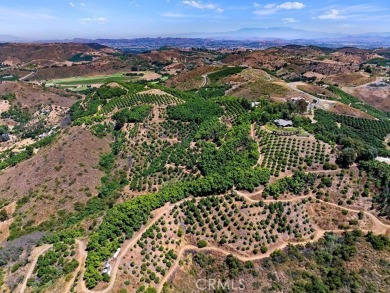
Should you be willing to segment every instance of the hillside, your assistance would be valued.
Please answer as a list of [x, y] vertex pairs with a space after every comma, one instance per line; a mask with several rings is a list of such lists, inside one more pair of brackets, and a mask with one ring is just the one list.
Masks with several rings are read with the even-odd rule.
[[[33, 80], [3, 81], [0, 85], [0, 242], [0, 288], [5, 292], [76, 292], [80, 293], [125, 292], [225, 292], [222, 284], [216, 283], [216, 287], [197, 287], [197, 279], [215, 279], [227, 282], [232, 292], [239, 292], [242, 285], [246, 292], [387, 292], [390, 249], [390, 206], [389, 202], [390, 168], [385, 159], [390, 157], [388, 142], [390, 131], [388, 115], [375, 101], [356, 94], [373, 88], [372, 82], [386, 83], [385, 66], [369, 66], [368, 61], [380, 51], [346, 48], [335, 50], [313, 47], [288, 46], [258, 51], [250, 50], [216, 51], [166, 48], [138, 55], [104, 56], [100, 59], [61, 68], [42, 65], [34, 75]], [[85, 74], [99, 69], [117, 73], [101, 77]], [[91, 50], [110, 50], [94, 46]], [[87, 50], [88, 44], [76, 48]], [[111, 68], [114, 63], [125, 67]], [[103, 58], [108, 62], [100, 67]]]
[[80, 57], [85, 56], [105, 56], [117, 52], [117, 51], [107, 47], [96, 44], [61, 43], [49, 44], [38, 44], [40, 43], [24, 44], [8, 43], [0, 46], [0, 63], [11, 66], [27, 66], [28, 64], [36, 66], [42, 66], [49, 65], [55, 62], [61, 62], [70, 61], [79, 53]]
[[[250, 261], [244, 262], [234, 257], [221, 255], [217, 252], [203, 252], [199, 253], [189, 252], [183, 257], [183, 265], [166, 287], [165, 292], [184, 292], [199, 287], [195, 292], [214, 292], [214, 285], [206, 280], [214, 279], [231, 280], [227, 283], [222, 283], [230, 287], [232, 292], [238, 292], [244, 288], [245, 292], [269, 292], [282, 290], [288, 292], [296, 290], [306, 292], [353, 291], [355, 287], [359, 290], [373, 290], [379, 292], [384, 292], [390, 289], [387, 282], [388, 278], [386, 271], [389, 265], [389, 251], [375, 249], [370, 242], [360, 236], [356, 237], [351, 233], [344, 236], [329, 235], [317, 243], [298, 247], [290, 246], [283, 250], [279, 251], [260, 261]], [[328, 259], [326, 263], [322, 260], [324, 253]], [[327, 274], [321, 273], [327, 270]], [[199, 279], [203, 281], [197, 283]]]
[[74, 211], [77, 203], [82, 205], [91, 197], [97, 195], [97, 188], [100, 184], [100, 179], [104, 173], [99, 171], [98, 164], [101, 155], [109, 151], [109, 139], [97, 139], [87, 130], [77, 127], [58, 135], [54, 142], [38, 151], [32, 158], [2, 172], [0, 176], [1, 193], [3, 202], [17, 202], [17, 208], [13, 215], [16, 234], [20, 227], [36, 226], [45, 221], [61, 216], [63, 212], [68, 213]]

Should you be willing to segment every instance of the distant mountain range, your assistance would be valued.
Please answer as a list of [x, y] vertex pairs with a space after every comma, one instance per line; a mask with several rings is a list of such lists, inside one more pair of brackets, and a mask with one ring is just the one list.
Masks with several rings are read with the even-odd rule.
[[[164, 46], [197, 47], [220, 48], [226, 46], [229, 48], [234, 47], [242, 47], [255, 48], [266, 47], [289, 44], [306, 45], [312, 45], [334, 47], [353, 46], [363, 48], [390, 47], [390, 32], [378, 32], [359, 34], [328, 33], [283, 27], [271, 27], [269, 28], [244, 28], [234, 31], [226, 32], [204, 33], [188, 33], [184, 34], [168, 35], [160, 37], [119, 39], [82, 39], [80, 38], [68, 40], [42, 40], [37, 42], [69, 42], [92, 43], [98, 43], [109, 46], [122, 49], [130, 49], [135, 48], [143, 50], [154, 49]], [[0, 42], [25, 42], [30, 40], [11, 36], [0, 35]]]
[[290, 28], [286, 27], [272, 27], [268, 28], [243, 28], [235, 31], [214, 33], [193, 33], [176, 35], [180, 37], [201, 38], [210, 38], [222, 40], [253, 40], [276, 39], [283, 39], [287, 40], [304, 39], [332, 38], [345, 37], [345, 35], [337, 33], [328, 33], [308, 31], [307, 30]]
[[22, 38], [9, 35], [0, 35], [0, 42], [22, 42], [26, 40], [27, 39]]

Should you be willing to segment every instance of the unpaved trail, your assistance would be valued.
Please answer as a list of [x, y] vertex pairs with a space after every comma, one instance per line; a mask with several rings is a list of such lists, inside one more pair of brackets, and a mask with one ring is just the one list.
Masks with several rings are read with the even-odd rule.
[[[298, 242], [289, 242], [283, 241], [282, 244], [275, 248], [266, 252], [265, 254], [248, 257], [243, 256], [238, 254], [234, 252], [229, 252], [223, 249], [215, 247], [206, 247], [201, 249], [195, 246], [191, 245], [186, 245], [181, 248], [178, 254], [178, 257], [173, 266], [169, 270], [159, 284], [157, 292], [161, 292], [165, 283], [169, 280], [172, 275], [179, 266], [179, 262], [186, 251], [211, 251], [220, 253], [226, 255], [232, 255], [242, 261], [254, 261], [262, 259], [269, 257], [274, 251], [283, 249], [290, 245], [305, 245], [308, 243], [316, 242], [321, 238], [328, 232], [336, 233], [342, 233], [353, 230], [324, 230], [316, 226], [316, 233], [313, 239], [309, 239], [304, 241]], [[362, 230], [362, 232], [367, 233], [371, 230], [375, 235], [386, 234], [390, 229], [390, 225], [385, 224], [383, 223], [373, 215], [371, 213], [363, 211], [364, 213], [372, 219], [374, 225], [372, 229], [368, 230]], [[359, 212], [359, 210], [355, 210], [347, 208], [342, 207], [336, 204], [330, 203], [320, 200], [318, 200], [322, 203], [352, 212]], [[289, 200], [284, 201], [295, 201], [311, 197], [309, 196], [302, 196], [304, 197], [299, 197]], [[283, 202], [283, 200], [270, 200], [270, 202]], [[247, 201], [249, 199], [245, 197]]]
[[180, 261], [186, 251], [194, 251], [198, 252], [203, 251], [210, 251], [220, 253], [224, 255], [232, 255], [240, 260], [244, 262], [249, 261], [255, 261], [270, 257], [274, 251], [283, 249], [289, 245], [304, 245], [308, 243], [315, 242], [324, 236], [325, 233], [330, 231], [318, 229], [313, 239], [309, 239], [304, 241], [298, 242], [287, 242], [283, 241], [281, 245], [271, 250], [269, 250], [265, 253], [261, 255], [257, 255], [249, 257], [243, 256], [234, 252], [229, 252], [223, 249], [215, 247], [211, 247], [199, 248], [195, 246], [191, 245], [186, 245], [181, 248], [178, 254], [178, 256], [173, 266], [169, 270], [159, 284], [157, 291], [161, 292], [165, 283], [169, 280], [172, 275], [179, 266]]
[[79, 264], [75, 272], [73, 272], [73, 276], [72, 278], [66, 285], [64, 292], [70, 292], [71, 288], [75, 281], [79, 272], [85, 267], [85, 263], [87, 256], [86, 246], [85, 242], [79, 239], [76, 239], [76, 242], [78, 246], [78, 251], [77, 260]]
[[355, 87], [343, 87], [347, 89], [347, 90], [350, 89], [363, 88], [368, 86], [372, 84], [378, 83], [383, 81], [384, 79], [383, 77], [377, 76], [374, 81], [369, 82]]
[[39, 247], [36, 247], [32, 252], [30, 257], [32, 258], [32, 263], [31, 261], [30, 267], [25, 277], [20, 290], [20, 293], [24, 293], [26, 289], [28, 279], [30, 278], [34, 271], [36, 264], [38, 260], [39, 256], [43, 254], [51, 248], [54, 246], [52, 245], [47, 244]]
[[314, 104], [317, 106], [321, 108], [321, 107], [325, 107], [330, 105], [341, 104], [343, 104], [341, 102], [333, 100], [325, 100], [317, 97], [313, 95], [299, 89], [298, 88], [299, 85], [305, 85], [305, 83], [301, 82], [290, 82], [292, 83], [288, 83], [288, 87], [292, 90], [298, 92], [303, 95], [310, 98], [313, 101], [318, 101]]
[[208, 83], [208, 74], [203, 74], [205, 75], [202, 75], [203, 80], [201, 86], [201, 87], [205, 87]]
[[120, 263], [127, 253], [130, 248], [136, 244], [141, 237], [143, 233], [159, 220], [164, 214], [172, 209], [175, 205], [179, 204], [184, 201], [190, 200], [191, 197], [178, 202], [173, 204], [169, 203], [158, 209], [153, 212], [153, 219], [141, 228], [138, 232], [134, 234], [133, 238], [125, 242], [121, 249], [121, 251], [117, 259], [112, 267], [111, 276], [110, 281], [107, 288], [98, 291], [90, 290], [86, 287], [84, 279], [84, 269], [80, 277], [80, 281], [78, 285], [78, 292], [91, 293], [110, 293], [115, 283], [116, 278]]
[[[373, 221], [373, 225], [375, 225], [369, 230], [371, 231], [375, 234], [377, 235], [382, 234], [387, 234], [390, 229], [390, 225], [386, 224], [382, 222], [374, 215], [366, 211], [362, 210], [356, 210], [340, 206], [334, 203], [326, 202], [322, 200], [317, 200], [320, 202], [337, 208], [356, 213], [362, 212], [366, 215]], [[369, 231], [362, 230], [362, 231], [367, 232]]]
[[[276, 250], [283, 249], [289, 245], [304, 245], [308, 243], [315, 242], [324, 236], [326, 232], [341, 233], [352, 230], [324, 230], [317, 226], [314, 238], [298, 242], [292, 242], [282, 241], [280, 245], [266, 252], [265, 254], [252, 256], [248, 257], [216, 247], [206, 247], [201, 249], [192, 245], [185, 245], [179, 250], [177, 259], [173, 265], [158, 285], [158, 292], [162, 291], [164, 283], [168, 281], [179, 265], [179, 262], [186, 251], [212, 251], [227, 255], [232, 255], [243, 261], [254, 261], [269, 257]], [[144, 232], [160, 219], [165, 213], [171, 210], [174, 206], [179, 204], [184, 201], [191, 200], [191, 197], [174, 204], [167, 204], [161, 208], [153, 212], [154, 218], [138, 232], [137, 232], [133, 238], [125, 243], [118, 258], [114, 263], [110, 281], [108, 287], [105, 289], [97, 291], [87, 289], [83, 278], [84, 271], [80, 277], [80, 281], [77, 288], [77, 292], [90, 293], [109, 293], [113, 289], [120, 264], [127, 252], [140, 238]], [[361, 211], [373, 220], [373, 227], [369, 230], [361, 230], [365, 233], [371, 231], [376, 235], [389, 233], [390, 229], [390, 225], [385, 224], [369, 212]], [[313, 198], [313, 195], [305, 195], [287, 199], [278, 199], [262, 200], [266, 203], [285, 202], [294, 202], [310, 198]], [[326, 202], [322, 200], [317, 200], [320, 202], [327, 205], [352, 212], [358, 213], [361, 210], [355, 210], [337, 205], [337, 204]], [[248, 197], [261, 193], [262, 191], [250, 194], [247, 194], [237, 191], [236, 192], [250, 202], [259, 202], [259, 200], [255, 200]], [[86, 251], [83, 255], [84, 259], [81, 263], [85, 263], [85, 259], [87, 254]]]
[[35, 72], [30, 72], [30, 73], [20, 78], [19, 81], [23, 81], [27, 79], [35, 74]]

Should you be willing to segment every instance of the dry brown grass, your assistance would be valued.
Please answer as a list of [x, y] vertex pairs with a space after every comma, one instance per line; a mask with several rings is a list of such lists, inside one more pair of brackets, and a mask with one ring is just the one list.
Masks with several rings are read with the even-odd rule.
[[197, 89], [201, 86], [203, 82], [203, 78], [202, 75], [209, 73], [210, 73], [219, 69], [219, 67], [211, 66], [202, 66], [204, 67], [199, 67], [193, 70], [181, 73], [171, 79], [167, 81], [167, 85], [177, 87], [178, 89], [185, 90]]
[[277, 97], [285, 97], [292, 91], [288, 87], [281, 83], [271, 82], [260, 80], [256, 82], [248, 83], [242, 85], [232, 92], [233, 96], [241, 97], [245, 97], [251, 99], [255, 99], [266, 96]]
[[306, 84], [304, 85], [298, 85], [297, 88], [312, 95], [317, 96], [321, 98], [326, 98], [339, 99], [339, 97], [337, 95], [325, 88], [320, 86], [310, 84]]
[[338, 84], [342, 86], [359, 86], [370, 82], [374, 82], [375, 81], [375, 77], [370, 77], [366, 75], [359, 72], [354, 72], [352, 73], [343, 73], [328, 77], [327, 80], [331, 83]]
[[361, 118], [374, 119], [374, 117], [362, 111], [349, 106], [339, 102], [330, 101], [333, 103], [331, 103], [327, 101], [323, 101], [319, 103], [318, 108], [337, 114], [342, 115], [352, 116], [354, 117]]
[[376, 88], [378, 87], [370, 87], [366, 86], [368, 87], [361, 87], [349, 90], [346, 91], [350, 92], [353, 96], [355, 96], [366, 103], [380, 110], [388, 112], [390, 111], [390, 86]]
[[70, 107], [74, 103], [76, 99], [73, 95], [60, 90], [52, 89], [44, 89], [42, 86], [29, 84], [20, 82], [8, 82], [0, 84], [0, 95], [8, 93], [15, 93], [16, 99], [11, 104], [16, 104], [22, 107], [26, 107], [30, 109], [33, 109], [42, 104], [48, 104], [65, 107]]
[[[326, 230], [358, 229], [357, 228], [368, 230], [373, 227], [373, 222], [366, 214], [362, 220], [358, 220], [358, 214], [356, 213], [349, 212], [345, 214], [342, 209], [336, 207], [332, 207], [323, 203], [315, 203], [309, 206], [308, 210], [310, 217], [321, 229]], [[354, 221], [354, 220], [358, 221], [358, 225], [351, 225], [351, 220]]]
[[109, 139], [97, 139], [89, 131], [80, 127], [76, 127], [69, 130], [69, 132], [62, 134], [58, 141], [40, 151], [30, 159], [23, 162], [14, 167], [7, 169], [0, 175], [1, 197], [2, 200], [11, 200], [15, 201], [24, 197], [28, 197], [28, 202], [17, 210], [17, 214], [23, 215], [23, 221], [32, 220], [37, 224], [46, 220], [51, 216], [54, 216], [60, 210], [73, 211], [75, 202], [85, 203], [89, 197], [97, 195], [96, 187], [100, 185], [100, 179], [103, 174], [97, 167], [100, 155], [109, 151]]

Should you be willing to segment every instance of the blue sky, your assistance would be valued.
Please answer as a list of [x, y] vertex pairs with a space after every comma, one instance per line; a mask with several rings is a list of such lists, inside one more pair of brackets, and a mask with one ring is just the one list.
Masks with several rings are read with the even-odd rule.
[[0, 1], [0, 34], [31, 38], [35, 39], [84, 37], [89, 38], [108, 37], [106, 38], [150, 36], [162, 36], [193, 32], [221, 32], [235, 30], [242, 28], [269, 27], [287, 27], [300, 28], [314, 31], [351, 33], [380, 32], [390, 32], [390, 9], [389, 0], [373, 0], [369, 1], [353, 0], [300, 0], [296, 1], [260, 0], [255, 1], [241, 0], [106, 0], [75, 0], [71, 1], [55, 0], [14, 0], [10, 1]]

